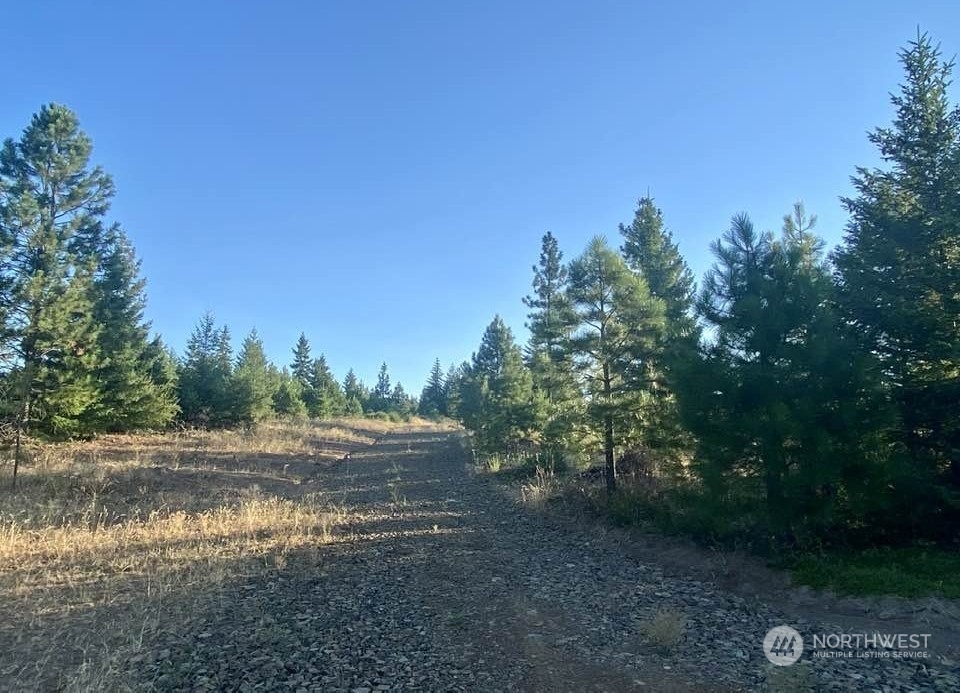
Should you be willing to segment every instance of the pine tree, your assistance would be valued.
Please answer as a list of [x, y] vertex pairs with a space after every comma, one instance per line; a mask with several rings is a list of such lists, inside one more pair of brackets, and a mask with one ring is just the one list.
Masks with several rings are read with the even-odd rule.
[[273, 397], [274, 410], [278, 415], [297, 418], [305, 416], [307, 412], [306, 406], [303, 400], [302, 389], [299, 379], [293, 375], [286, 369], [281, 372], [278, 387]]
[[421, 416], [430, 417], [440, 417], [446, 410], [444, 377], [439, 358], [436, 358], [427, 381], [422, 391], [419, 403], [418, 412]]
[[464, 360], [459, 366], [451, 365], [444, 379], [444, 397], [445, 409], [443, 413], [445, 416], [461, 420], [462, 385], [465, 377], [465, 374], [469, 372], [470, 364]]
[[401, 383], [398, 382], [391, 392], [389, 400], [389, 410], [405, 417], [411, 415], [416, 409], [416, 403], [406, 393]]
[[233, 389], [234, 417], [238, 422], [253, 423], [268, 418], [273, 412], [273, 398], [278, 386], [265, 354], [262, 341], [255, 329], [243, 340], [233, 375]]
[[382, 363], [378, 375], [377, 382], [368, 399], [368, 409], [371, 411], [388, 411], [390, 403], [391, 386], [387, 363]]
[[858, 196], [843, 200], [850, 216], [843, 246], [835, 257], [846, 316], [866, 338], [869, 350], [880, 357], [886, 378], [897, 403], [902, 424], [900, 437], [916, 465], [911, 475], [925, 477], [954, 497], [954, 517], [960, 517], [960, 376], [960, 230], [960, 109], [950, 105], [947, 92], [954, 63], [942, 61], [939, 48], [924, 34], [899, 54], [907, 77], [898, 94], [890, 98], [897, 112], [892, 127], [876, 129], [870, 136], [889, 168], [883, 169], [858, 168], [853, 181]]
[[180, 401], [184, 419], [192, 424], [217, 426], [229, 423], [233, 415], [233, 404], [230, 386], [232, 371], [232, 355], [229, 331], [226, 327], [217, 329], [213, 315], [207, 312], [201, 319], [188, 340], [186, 353], [180, 369]]
[[823, 533], [844, 515], [851, 524], [863, 525], [871, 505], [882, 495], [887, 472], [883, 459], [882, 429], [885, 413], [876, 396], [870, 365], [832, 306], [834, 289], [822, 252], [823, 242], [811, 233], [812, 221], [797, 204], [793, 217], [787, 217], [779, 241], [769, 233], [758, 233], [745, 215], [736, 216], [728, 233], [712, 246], [717, 262], [706, 277], [697, 308], [715, 336], [683, 399], [688, 422], [699, 441], [698, 470], [713, 498], [728, 498], [731, 485], [747, 486], [755, 478], [762, 480], [770, 528], [779, 536]]
[[17, 142], [8, 138], [0, 151], [0, 286], [4, 298], [1, 354], [7, 359], [7, 381], [11, 387], [18, 433], [33, 422], [38, 429], [63, 436], [80, 432], [82, 415], [97, 402], [99, 391], [93, 375], [99, 356], [97, 348], [98, 329], [92, 317], [91, 289], [97, 258], [93, 251], [102, 232], [103, 220], [114, 192], [112, 181], [99, 167], [88, 168], [92, 144], [80, 128], [74, 112], [55, 103], [41, 108]]
[[149, 338], [149, 324], [144, 321], [143, 314], [145, 306], [144, 282], [139, 276], [139, 263], [129, 242], [116, 226], [108, 232], [105, 240], [101, 265], [92, 288], [93, 316], [99, 327], [96, 376], [100, 389], [98, 401], [84, 413], [83, 422], [86, 430], [118, 431], [163, 428], [177, 415], [175, 379], [166, 374], [156, 376], [153, 372], [157, 359], [163, 357], [163, 352], [152, 347]]
[[681, 255], [670, 233], [664, 226], [661, 210], [656, 207], [652, 198], [648, 196], [640, 199], [633, 220], [629, 226], [619, 224], [619, 231], [624, 240], [621, 252], [629, 268], [643, 277], [652, 295], [664, 301], [668, 322], [673, 325], [686, 325], [688, 330], [694, 298], [694, 277]]
[[645, 445], [658, 452], [661, 463], [677, 454], [683, 455], [692, 443], [680, 425], [674, 390], [679, 386], [676, 373], [685, 360], [695, 357], [699, 334], [693, 312], [695, 292], [694, 277], [680, 253], [671, 233], [665, 227], [661, 211], [649, 195], [640, 199], [632, 221], [629, 225], [619, 224], [619, 231], [624, 240], [620, 251], [629, 268], [644, 279], [652, 296], [664, 302], [666, 320], [663, 349], [656, 361], [652, 360], [648, 364], [650, 379], [647, 390], [649, 395], [657, 401], [650, 406]]
[[313, 361], [309, 386], [313, 394], [312, 407], [308, 404], [308, 412], [311, 417], [322, 418], [343, 415], [346, 404], [344, 394], [328, 366], [325, 358], [322, 354]]
[[478, 449], [490, 453], [510, 450], [529, 435], [537, 426], [540, 413], [534, 393], [532, 376], [524, 364], [521, 352], [514, 339], [512, 332], [498, 314], [486, 329], [480, 346], [459, 382], [458, 414], [465, 426], [474, 432]]
[[313, 377], [314, 361], [311, 355], [311, 348], [308, 340], [302, 331], [293, 350], [294, 359], [291, 365], [291, 374], [299, 382], [299, 396], [303, 401], [309, 416], [316, 416], [320, 405], [318, 394], [311, 385]]
[[576, 446], [580, 438], [579, 424], [582, 418], [582, 401], [570, 356], [565, 347], [573, 327], [574, 317], [566, 292], [567, 269], [562, 260], [563, 256], [553, 235], [548, 232], [543, 236], [539, 264], [534, 267], [533, 294], [524, 298], [524, 303], [529, 309], [527, 326], [531, 334], [527, 349], [527, 362], [531, 371], [535, 388], [540, 391], [545, 399], [543, 445], [549, 455], [558, 458]]
[[345, 377], [342, 388], [345, 401], [345, 413], [348, 415], [363, 415], [363, 404], [368, 398], [368, 393], [363, 385], [357, 377], [352, 367]]
[[301, 333], [293, 350], [294, 359], [291, 365], [291, 371], [293, 376], [300, 382], [302, 387], [307, 387], [311, 378], [313, 367], [313, 360], [311, 356], [311, 348], [309, 342], [304, 333]]
[[589, 398], [587, 414], [603, 440], [607, 491], [612, 493], [616, 486], [616, 445], [636, 427], [643, 433], [649, 416], [650, 402], [644, 397], [652, 379], [650, 364], [658, 358], [665, 328], [665, 311], [663, 301], [652, 297], [644, 279], [630, 272], [618, 254], [609, 248], [603, 238], [597, 236], [589, 245], [585, 253], [571, 264], [569, 272], [568, 297], [576, 314], [577, 328], [569, 339], [568, 348], [577, 360]]

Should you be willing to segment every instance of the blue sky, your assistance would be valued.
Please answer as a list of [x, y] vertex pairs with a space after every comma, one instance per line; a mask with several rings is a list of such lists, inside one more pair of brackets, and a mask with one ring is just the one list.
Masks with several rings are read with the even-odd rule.
[[747, 211], [759, 227], [775, 229], [796, 199], [820, 217], [819, 231], [831, 244], [839, 240], [846, 219], [837, 197], [848, 192], [853, 167], [877, 163], [865, 132], [891, 120], [888, 96], [901, 79], [896, 53], [921, 27], [940, 41], [947, 56], [960, 52], [960, 2], [825, 2], [385, 2], [34, 2], [13, 3], [4, 9], [4, 80], [0, 135], [16, 137], [42, 102], [59, 101], [76, 110], [95, 145], [94, 160], [114, 176], [119, 191], [111, 215], [127, 229], [142, 259], [153, 325], [178, 351], [204, 310], [230, 326], [237, 342], [256, 325], [273, 360], [286, 364], [301, 329], [341, 377], [351, 365], [369, 383], [384, 359], [396, 379], [417, 393], [435, 356], [446, 365], [468, 357], [496, 312], [525, 339], [523, 304], [543, 231], [552, 230], [569, 260], [598, 232], [617, 243], [616, 224], [631, 218], [636, 199], [650, 189], [691, 266], [699, 276], [710, 266], [709, 246], [736, 212]]

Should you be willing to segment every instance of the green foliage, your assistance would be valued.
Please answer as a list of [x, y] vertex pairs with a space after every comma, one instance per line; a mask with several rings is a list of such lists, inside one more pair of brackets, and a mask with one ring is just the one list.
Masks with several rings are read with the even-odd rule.
[[307, 403], [308, 413], [311, 417], [323, 419], [343, 414], [346, 406], [346, 399], [344, 393], [328, 367], [325, 358], [322, 354], [313, 361], [308, 386], [308, 390], [311, 395]]
[[458, 415], [466, 426], [474, 433], [477, 448], [486, 453], [509, 451], [531, 435], [538, 422], [538, 402], [535, 396], [531, 374], [524, 364], [520, 350], [514, 340], [512, 332], [497, 315], [486, 329], [480, 346], [469, 365], [463, 370], [458, 383]]
[[[368, 399], [369, 393], [363, 383], [359, 381], [352, 367], [345, 377], [342, 388], [348, 412], [355, 413], [362, 413], [362, 403]], [[355, 412], [356, 405], [359, 405], [361, 411]], [[352, 402], [356, 402], [355, 406]]]
[[145, 307], [144, 282], [139, 276], [139, 263], [129, 242], [117, 227], [107, 233], [103, 247], [101, 265], [92, 288], [93, 300], [93, 317], [99, 325], [96, 377], [100, 390], [98, 401], [83, 414], [83, 424], [87, 430], [120, 431], [143, 429], [159, 429], [168, 425], [179, 411], [176, 399], [176, 372], [160, 342], [149, 342], [149, 324], [144, 321], [143, 312]]
[[422, 416], [436, 418], [446, 413], [447, 409], [445, 380], [439, 359], [435, 359], [430, 374], [421, 394], [418, 406], [418, 413]]
[[909, 504], [923, 503], [930, 512], [920, 522], [939, 525], [948, 537], [960, 530], [960, 384], [960, 224], [960, 109], [950, 105], [947, 92], [954, 63], [941, 60], [940, 51], [924, 34], [899, 54], [907, 77], [899, 92], [890, 98], [897, 112], [892, 127], [876, 129], [870, 136], [889, 168], [870, 170], [858, 167], [854, 181], [857, 196], [843, 200], [850, 214], [844, 244], [837, 254], [841, 302], [845, 316], [866, 339], [868, 349], [878, 356], [899, 416], [898, 439], [910, 452], [900, 478], [912, 481], [911, 487], [897, 487], [901, 494], [911, 493]]
[[373, 390], [370, 394], [365, 409], [371, 411], [387, 411], [390, 407], [390, 398], [392, 391], [388, 368], [386, 363], [382, 363], [378, 375], [377, 382]]
[[675, 333], [680, 335], [693, 329], [690, 315], [694, 300], [694, 277], [681, 255], [670, 233], [664, 226], [661, 210], [656, 207], [652, 198], [648, 196], [640, 199], [634, 218], [629, 226], [620, 224], [619, 231], [625, 240], [621, 252], [624, 260], [630, 269], [644, 278], [651, 294], [664, 302], [666, 317], [670, 324], [676, 327]]
[[279, 376], [274, 368], [269, 364], [264, 352], [263, 344], [255, 328], [243, 341], [233, 374], [232, 383], [233, 417], [237, 422], [251, 423], [267, 419], [273, 412], [273, 398], [280, 385]]
[[949, 599], [960, 599], [960, 583], [955, 579], [960, 570], [960, 556], [956, 551], [939, 549], [930, 546], [909, 548], [875, 548], [857, 552], [806, 553], [787, 556], [780, 561], [780, 565], [791, 569], [794, 581], [820, 589], [831, 589], [839, 593], [853, 595], [892, 594], [910, 598], [929, 596], [938, 596]]
[[284, 368], [280, 375], [279, 384], [273, 398], [273, 406], [276, 413], [281, 416], [299, 418], [307, 415], [307, 408], [303, 400], [303, 392], [299, 379]]
[[885, 412], [869, 359], [832, 307], [834, 288], [822, 255], [822, 242], [811, 233], [812, 222], [798, 203], [792, 217], [786, 217], [781, 239], [756, 231], [747, 216], [736, 216], [728, 233], [712, 247], [718, 260], [707, 276], [697, 306], [714, 339], [704, 347], [702, 360], [687, 369], [684, 405], [687, 424], [699, 440], [696, 471], [704, 481], [706, 492], [718, 501], [731, 493], [730, 487], [747, 479], [763, 479], [768, 525], [775, 534], [802, 542], [839, 524], [862, 526], [883, 494], [888, 464], [883, 437]]
[[88, 168], [92, 143], [80, 129], [76, 115], [64, 107], [53, 103], [40, 109], [18, 140], [7, 139], [0, 150], [0, 290], [3, 296], [0, 353], [6, 359], [4, 377], [10, 397], [9, 406], [19, 427], [26, 428], [31, 422], [41, 431], [57, 435], [73, 435], [83, 431], [82, 417], [97, 404], [100, 394], [94, 373], [99, 359], [97, 340], [102, 327], [94, 321], [92, 297], [103, 219], [114, 191], [111, 179], [99, 168]]
[[230, 424], [234, 419], [234, 403], [231, 390], [232, 366], [232, 354], [229, 331], [226, 327], [218, 329], [212, 314], [207, 312], [200, 320], [189, 339], [185, 356], [181, 364], [179, 376], [181, 409], [184, 420], [192, 424], [206, 426], [216, 426]]
[[533, 267], [533, 294], [524, 298], [524, 303], [529, 309], [527, 326], [530, 331], [530, 339], [527, 349], [527, 363], [532, 374], [534, 386], [543, 399], [542, 448], [555, 463], [571, 451], [578, 450], [582, 439], [583, 403], [570, 353], [567, 347], [575, 319], [567, 293], [567, 269], [562, 260], [563, 255], [555, 238], [549, 232], [543, 236], [539, 264]]
[[582, 376], [588, 403], [588, 418], [598, 435], [602, 436], [605, 456], [607, 489], [612, 493], [616, 484], [615, 446], [631, 431], [639, 431], [641, 440], [645, 426], [651, 419], [651, 387], [656, 378], [655, 364], [661, 349], [665, 327], [664, 302], [652, 296], [643, 277], [631, 273], [619, 255], [608, 247], [603, 238], [593, 238], [584, 254], [570, 265], [568, 297], [576, 317], [576, 328], [569, 338], [568, 347]]

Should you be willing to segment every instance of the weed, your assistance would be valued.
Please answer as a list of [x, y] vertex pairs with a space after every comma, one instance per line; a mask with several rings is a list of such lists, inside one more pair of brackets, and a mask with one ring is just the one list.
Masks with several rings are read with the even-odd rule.
[[658, 647], [667, 648], [675, 646], [681, 638], [685, 630], [687, 619], [685, 615], [679, 611], [667, 608], [663, 608], [657, 611], [652, 619], [641, 624], [640, 629], [647, 640]]

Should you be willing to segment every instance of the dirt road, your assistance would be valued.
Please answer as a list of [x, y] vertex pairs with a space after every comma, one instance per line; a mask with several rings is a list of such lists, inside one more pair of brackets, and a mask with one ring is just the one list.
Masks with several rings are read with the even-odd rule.
[[[764, 634], [786, 618], [773, 607], [754, 603], [700, 580], [669, 576], [654, 563], [635, 559], [597, 526], [572, 527], [511, 503], [491, 480], [470, 474], [455, 433], [423, 431], [390, 435], [308, 480], [345, 511], [343, 524], [333, 529], [335, 540], [315, 552], [291, 553], [276, 569], [249, 575], [249, 579], [221, 587], [220, 607], [197, 615], [174, 639], [151, 644], [152, 655], [142, 663], [142, 680], [156, 689], [342, 691], [357, 693], [394, 690], [488, 691], [763, 690], [770, 670], [760, 646]], [[810, 664], [806, 683], [818, 688], [841, 690], [951, 690], [957, 683], [957, 671], [915, 662], [834, 660]], [[661, 609], [687, 617], [686, 631], [678, 642], [661, 647], [651, 644], [642, 627]], [[803, 690], [803, 666], [783, 668], [771, 690]], [[791, 623], [803, 632], [815, 624]]]

